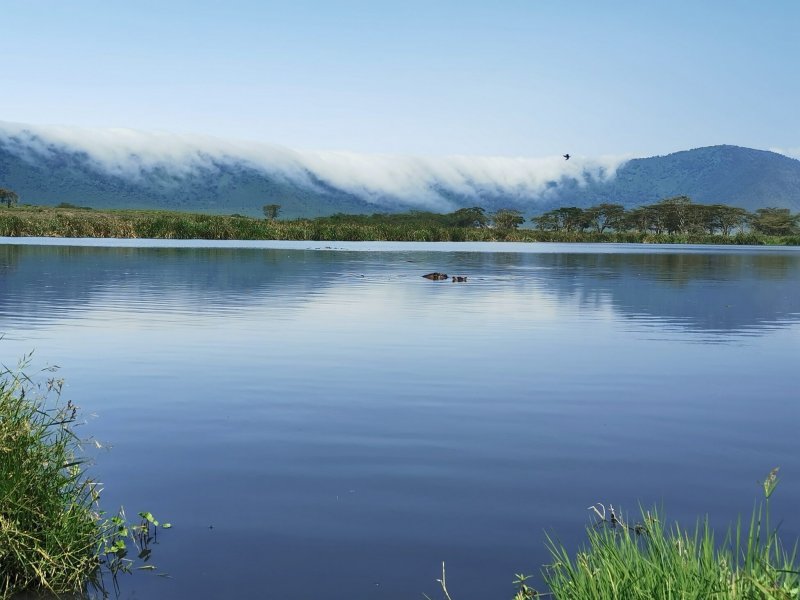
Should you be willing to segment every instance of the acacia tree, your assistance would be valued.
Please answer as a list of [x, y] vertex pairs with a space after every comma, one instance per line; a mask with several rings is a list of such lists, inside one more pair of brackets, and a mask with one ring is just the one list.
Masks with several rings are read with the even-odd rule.
[[532, 217], [531, 221], [541, 230], [562, 231], [566, 231], [570, 232], [584, 229], [587, 224], [585, 212], [582, 208], [573, 207], [563, 207], [552, 210], [536, 217]]
[[536, 226], [536, 228], [542, 231], [558, 231], [561, 226], [558, 217], [553, 211], [550, 211], [538, 216], [531, 217], [530, 221]]
[[573, 206], [569, 207], [563, 207], [553, 211], [557, 217], [560, 223], [562, 229], [568, 232], [583, 230], [585, 226], [585, 218], [584, 211], [580, 208]]
[[720, 227], [720, 212], [719, 207], [722, 205], [695, 205], [692, 217], [692, 227], [703, 231], [713, 235]]
[[14, 191], [3, 188], [0, 188], [0, 203], [5, 203], [9, 209], [10, 208], [18, 203], [19, 197]]
[[742, 228], [746, 225], [748, 214], [745, 209], [721, 204], [715, 204], [711, 205], [695, 205], [695, 212], [694, 223], [695, 227], [704, 229], [710, 234], [714, 234], [718, 231], [724, 236], [729, 236], [732, 229], [736, 227]]
[[496, 227], [500, 229], [516, 229], [520, 225], [524, 223], [525, 219], [519, 211], [511, 209], [500, 209], [492, 215], [492, 220]]
[[474, 227], [479, 228], [484, 227], [488, 224], [489, 220], [485, 213], [485, 209], [481, 207], [473, 207], [469, 208], [461, 208], [448, 215], [448, 220], [453, 226], [460, 227]]
[[733, 228], [739, 228], [740, 231], [743, 231], [748, 222], [749, 218], [749, 212], [743, 208], [724, 205], [715, 205], [719, 206], [718, 221], [718, 226], [723, 235], [728, 236]]
[[263, 206], [263, 212], [266, 218], [270, 220], [276, 220], [279, 214], [281, 208], [281, 204], [269, 204]]
[[783, 208], [768, 207], [768, 208], [759, 208], [751, 218], [751, 225], [758, 232], [769, 235], [790, 235], [797, 232], [800, 215], [792, 215], [789, 209]]
[[659, 213], [660, 221], [669, 234], [688, 232], [692, 214], [692, 200], [687, 196], [676, 196], [659, 201], [657, 204], [653, 205], [655, 210]]
[[666, 214], [662, 207], [657, 206], [659, 205], [646, 205], [641, 207], [643, 211], [647, 229], [657, 235], [663, 234], [666, 230]]
[[649, 227], [650, 217], [650, 213], [642, 206], [633, 209], [625, 213], [618, 225], [617, 229], [633, 229], [643, 233], [647, 231]]
[[621, 204], [606, 203], [602, 203], [588, 208], [583, 211], [584, 222], [586, 226], [594, 228], [596, 232], [603, 233], [607, 228], [618, 229], [625, 215], [625, 209]]

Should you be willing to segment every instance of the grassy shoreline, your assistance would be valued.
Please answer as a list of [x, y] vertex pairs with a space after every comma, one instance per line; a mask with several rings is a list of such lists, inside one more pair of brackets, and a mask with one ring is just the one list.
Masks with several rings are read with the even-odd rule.
[[34, 593], [38, 597], [86, 597], [92, 590], [107, 598], [105, 579], [109, 575], [116, 590], [118, 573], [131, 573], [134, 569], [155, 570], [147, 563], [159, 524], [150, 513], [140, 513], [140, 524], [130, 523], [122, 510], [109, 518], [100, 508], [101, 486], [87, 474], [88, 458], [82, 446], [84, 441], [76, 433], [79, 409], [70, 401], [61, 400], [63, 381], [52, 375], [50, 368], [44, 381], [38, 382], [24, 373], [29, 363], [27, 356], [15, 370], [0, 366], [0, 599], [12, 598], [21, 593]]
[[628, 231], [598, 233], [581, 231], [544, 231], [533, 229], [508, 229], [481, 227], [456, 227], [424, 222], [365, 221], [354, 216], [353, 220], [321, 218], [316, 219], [270, 220], [237, 215], [215, 215], [185, 212], [142, 210], [104, 210], [31, 206], [0, 209], [0, 237], [59, 237], [82, 238], [245, 240], [353, 241], [502, 242], [621, 243], [700, 244], [800, 246], [800, 235], [776, 236], [747, 232], [726, 236], [719, 234], [659, 234]]
[[[556, 539], [548, 535], [546, 544], [552, 561], [542, 567], [540, 578], [523, 574], [515, 574], [513, 600], [535, 600], [542, 597], [560, 600], [704, 600], [712, 598], [723, 600], [797, 600], [800, 596], [800, 566], [798, 562], [798, 542], [788, 549], [779, 537], [779, 526], [772, 525], [770, 499], [778, 484], [777, 467], [763, 481], [763, 498], [755, 506], [746, 525], [740, 519], [719, 539], [709, 524], [708, 517], [699, 520], [692, 529], [667, 521], [662, 510], [641, 508], [637, 521], [627, 522], [613, 506], [596, 505], [590, 508], [598, 519], [586, 528], [587, 541], [573, 554]], [[448, 592], [444, 563], [441, 579], [437, 579], [444, 600], [457, 600], [459, 595]], [[535, 588], [535, 579], [542, 579], [548, 591]]]

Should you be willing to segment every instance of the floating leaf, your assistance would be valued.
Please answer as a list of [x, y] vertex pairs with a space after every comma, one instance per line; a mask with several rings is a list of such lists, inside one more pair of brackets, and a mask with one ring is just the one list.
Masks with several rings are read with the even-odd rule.
[[160, 525], [159, 524], [157, 520], [153, 517], [152, 513], [148, 512], [140, 512], [139, 515], [140, 516], [147, 521], [152, 524], [156, 526]]

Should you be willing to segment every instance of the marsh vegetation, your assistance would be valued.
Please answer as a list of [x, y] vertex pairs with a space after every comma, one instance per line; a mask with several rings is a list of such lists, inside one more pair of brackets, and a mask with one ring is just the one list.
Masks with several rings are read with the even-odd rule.
[[744, 245], [800, 245], [800, 215], [794, 215], [787, 209], [767, 208], [751, 213], [737, 207], [693, 204], [687, 197], [677, 197], [629, 210], [617, 204], [603, 204], [588, 208], [562, 207], [526, 219], [520, 211], [505, 208], [489, 214], [481, 207], [463, 208], [447, 214], [429, 212], [377, 213], [370, 215], [339, 214], [311, 219], [279, 220], [279, 204], [265, 205], [265, 219], [246, 216], [146, 210], [99, 210], [67, 204], [51, 207], [21, 205], [0, 209], [0, 237], [58, 237], [242, 240], [370, 241], [458, 242], [462, 241], [655, 243], [732, 244]]

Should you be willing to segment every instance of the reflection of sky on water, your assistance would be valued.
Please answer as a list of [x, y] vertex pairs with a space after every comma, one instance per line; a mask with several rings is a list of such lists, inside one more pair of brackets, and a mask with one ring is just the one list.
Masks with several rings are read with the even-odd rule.
[[[531, 302], [542, 312], [579, 309], [597, 316], [608, 310], [640, 324], [652, 320], [691, 330], [704, 330], [724, 337], [727, 332], [751, 333], [795, 323], [800, 316], [800, 252], [794, 249], [773, 251], [734, 249], [727, 253], [715, 248], [705, 255], [696, 249], [662, 247], [656, 252], [628, 251], [613, 253], [604, 247], [601, 253], [574, 252], [571, 246], [561, 245], [569, 253], [444, 252], [329, 252], [275, 249], [108, 248], [17, 246], [1, 246], [0, 309], [4, 315], [23, 315], [34, 327], [37, 322], [68, 317], [71, 312], [131, 310], [173, 315], [217, 313], [233, 319], [241, 310], [250, 314], [262, 307], [273, 314], [320, 302], [336, 293], [336, 310], [358, 305], [357, 310], [380, 310], [389, 303], [375, 295], [381, 291], [425, 305], [438, 299], [429, 283], [418, 279], [422, 271], [437, 270], [469, 275], [469, 292], [459, 292], [458, 302], [482, 312], [481, 303], [512, 311], [526, 312], [532, 319]], [[371, 299], [358, 295], [366, 285], [370, 287]], [[359, 300], [348, 303], [341, 301], [351, 295]]]
[[[225, 597], [234, 588], [244, 597], [260, 597], [265, 588], [288, 600], [307, 597], [296, 581], [353, 598], [409, 598], [432, 592], [442, 559], [454, 584], [481, 597], [510, 596], [509, 575], [536, 571], [545, 558], [542, 531], [553, 530], [569, 544], [580, 538], [588, 504], [599, 501], [628, 505], [663, 501], [672, 516], [692, 521], [707, 511], [722, 524], [749, 510], [758, 479], [779, 464], [784, 476], [774, 505], [788, 536], [800, 529], [792, 516], [800, 494], [796, 357], [800, 348], [798, 316], [800, 253], [786, 252], [566, 254], [229, 250], [37, 248], [0, 246], [0, 345], [6, 363], [34, 347], [38, 362], [61, 364], [68, 396], [96, 417], [86, 430], [114, 447], [96, 456], [109, 507], [124, 503], [131, 513], [144, 508], [177, 524], [159, 549], [159, 563], [174, 576], [171, 581], [137, 578], [130, 596], [168, 598]], [[433, 270], [470, 276], [467, 284], [429, 282], [419, 276]]]

